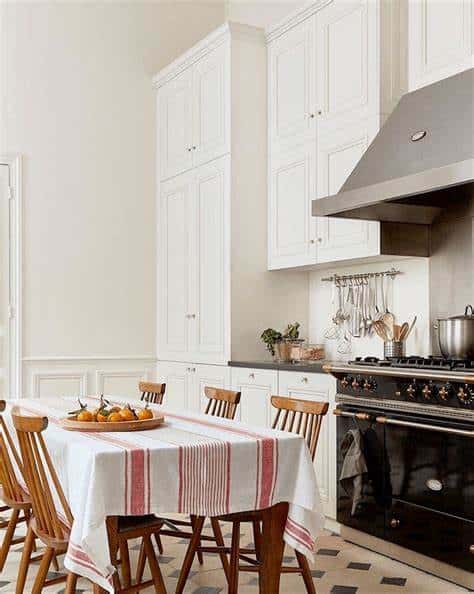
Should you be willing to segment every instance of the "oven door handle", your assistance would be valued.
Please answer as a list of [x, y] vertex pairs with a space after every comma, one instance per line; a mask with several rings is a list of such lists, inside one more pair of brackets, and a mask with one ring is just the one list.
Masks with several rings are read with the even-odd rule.
[[377, 423], [406, 427], [417, 428], [417, 429], [433, 431], [448, 434], [450, 434], [474, 438], [474, 430], [466, 430], [454, 428], [447, 428], [434, 425], [413, 422], [394, 419], [383, 416], [379, 416], [375, 418]]
[[374, 416], [367, 413], [361, 412], [353, 413], [355, 412], [350, 412], [335, 408], [333, 412], [334, 416], [339, 416], [352, 418], [367, 421], [375, 421], [375, 417]]

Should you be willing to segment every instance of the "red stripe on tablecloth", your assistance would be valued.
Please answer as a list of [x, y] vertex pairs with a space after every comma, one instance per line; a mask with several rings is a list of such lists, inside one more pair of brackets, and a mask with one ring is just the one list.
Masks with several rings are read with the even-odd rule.
[[307, 548], [312, 551], [314, 547], [314, 540], [308, 535], [306, 530], [301, 528], [300, 526], [296, 524], [288, 517], [287, 523], [285, 527], [285, 531]]
[[312, 540], [311, 534], [305, 527], [298, 523], [290, 517], [287, 517], [287, 522], [291, 523], [295, 528], [303, 533], [308, 536], [308, 538]]
[[262, 439], [261, 446], [261, 459], [262, 461], [260, 483], [260, 490], [259, 507], [260, 509], [268, 507], [271, 505], [271, 498], [275, 475], [275, 444], [276, 440], [271, 438]]
[[67, 553], [67, 556], [71, 558], [75, 562], [84, 567], [90, 569], [99, 576], [105, 579], [110, 583], [112, 583], [112, 576], [108, 576], [99, 571], [92, 560], [83, 549], [79, 546], [70, 541]]
[[230, 513], [230, 503], [231, 481], [231, 449], [230, 444], [228, 441], [226, 444], [227, 451], [226, 468], [226, 481], [227, 485], [226, 500], [226, 513]]

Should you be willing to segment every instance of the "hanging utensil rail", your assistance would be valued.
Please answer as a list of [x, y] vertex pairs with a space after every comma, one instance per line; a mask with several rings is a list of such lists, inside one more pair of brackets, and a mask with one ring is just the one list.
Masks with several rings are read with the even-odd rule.
[[371, 278], [383, 277], [387, 277], [394, 278], [396, 275], [401, 274], [401, 271], [394, 268], [386, 271], [361, 273], [349, 275], [339, 275], [335, 274], [329, 277], [322, 278], [322, 282], [333, 282], [337, 285], [349, 283], [361, 284]]

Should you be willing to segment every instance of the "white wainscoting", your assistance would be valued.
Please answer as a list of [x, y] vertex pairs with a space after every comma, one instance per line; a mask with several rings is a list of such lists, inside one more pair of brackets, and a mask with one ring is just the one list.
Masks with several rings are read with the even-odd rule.
[[129, 396], [133, 398], [139, 398], [138, 383], [141, 379], [154, 380], [156, 361], [154, 357], [125, 356], [121, 357], [71, 357], [52, 357], [27, 357], [23, 359], [23, 384], [24, 388], [22, 396], [38, 398], [52, 396], [84, 396], [88, 394], [99, 394]]

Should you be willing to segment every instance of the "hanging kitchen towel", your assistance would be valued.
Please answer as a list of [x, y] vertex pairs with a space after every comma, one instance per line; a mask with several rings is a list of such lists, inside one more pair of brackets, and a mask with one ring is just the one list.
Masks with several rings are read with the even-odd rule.
[[363, 449], [363, 438], [360, 429], [352, 429], [347, 432], [341, 444], [341, 451], [344, 458], [339, 480], [343, 488], [352, 499], [352, 504], [351, 515], [354, 516], [358, 505], [363, 498], [362, 491], [364, 476], [367, 472], [367, 467]]

